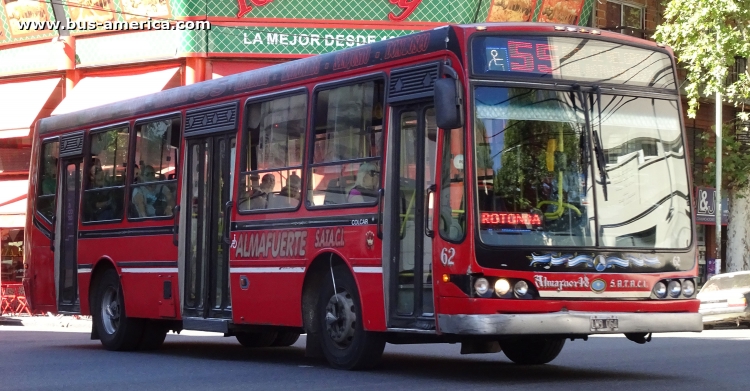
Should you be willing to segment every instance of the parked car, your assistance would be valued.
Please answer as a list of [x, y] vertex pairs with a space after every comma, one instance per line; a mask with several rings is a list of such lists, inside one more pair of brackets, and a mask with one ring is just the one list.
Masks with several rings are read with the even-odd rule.
[[704, 327], [709, 328], [715, 325], [750, 325], [750, 307], [748, 303], [750, 299], [750, 271], [743, 271], [716, 275], [710, 278], [703, 286], [697, 296], [700, 301], [700, 307], [699, 311], [703, 316]]

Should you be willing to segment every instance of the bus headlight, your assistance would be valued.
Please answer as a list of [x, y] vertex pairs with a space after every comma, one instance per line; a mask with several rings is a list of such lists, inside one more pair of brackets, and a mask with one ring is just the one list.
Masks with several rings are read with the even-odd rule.
[[682, 290], [681, 283], [677, 280], [673, 280], [669, 282], [668, 287], [669, 295], [674, 298], [678, 298], [680, 294]]
[[510, 285], [509, 281], [503, 278], [499, 279], [495, 282], [494, 287], [495, 291], [498, 296], [502, 296], [506, 294], [510, 291]]
[[653, 293], [659, 298], [665, 298], [667, 294], [667, 287], [663, 282], [659, 281], [655, 285], [653, 289]]
[[693, 281], [689, 279], [686, 279], [683, 284], [682, 287], [682, 294], [686, 297], [691, 297], [695, 292], [695, 286]]
[[514, 289], [514, 293], [519, 297], [525, 296], [528, 292], [528, 285], [525, 281], [521, 280], [520, 280], [515, 284]]
[[474, 284], [474, 288], [476, 292], [479, 296], [484, 296], [488, 293], [490, 289], [490, 285], [487, 279], [483, 278], [480, 278], [476, 279]]

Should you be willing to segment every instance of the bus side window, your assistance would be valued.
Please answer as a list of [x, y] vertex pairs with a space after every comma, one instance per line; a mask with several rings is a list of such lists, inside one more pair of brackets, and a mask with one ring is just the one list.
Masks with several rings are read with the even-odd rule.
[[87, 222], [121, 220], [123, 216], [123, 208], [126, 177], [126, 160], [128, 153], [128, 144], [129, 128], [126, 126], [90, 134], [90, 157], [87, 163], [88, 170], [85, 189], [83, 195], [83, 221]]
[[239, 178], [240, 184], [238, 206], [238, 211], [281, 210], [297, 209], [301, 200], [302, 157], [305, 144], [305, 132], [307, 120], [307, 94], [303, 93], [260, 102], [249, 103], [246, 109], [248, 119], [244, 131], [244, 153], [242, 153], [242, 171]]
[[36, 195], [36, 208], [39, 213], [47, 219], [51, 221], [55, 211], [55, 199], [57, 182], [59, 147], [59, 142], [56, 140], [51, 142], [44, 142], [41, 147], [39, 170], [39, 182]]
[[308, 186], [307, 202], [309, 206], [323, 206], [357, 204], [373, 204], [377, 202], [377, 192], [381, 182], [381, 162], [384, 96], [384, 80], [372, 80], [364, 82], [318, 91], [315, 96], [315, 135]]
[[175, 117], [144, 123], [137, 123], [135, 135], [136, 139], [135, 146], [132, 183], [130, 185], [130, 194], [128, 212], [128, 219], [164, 217], [173, 216], [177, 187], [176, 175], [179, 158], [179, 143], [181, 131], [181, 117]]

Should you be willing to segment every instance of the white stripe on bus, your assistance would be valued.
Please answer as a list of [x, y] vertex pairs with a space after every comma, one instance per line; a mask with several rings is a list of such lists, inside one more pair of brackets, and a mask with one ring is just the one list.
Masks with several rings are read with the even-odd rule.
[[382, 267], [353, 267], [353, 271], [356, 273], [365, 273], [378, 274], [382, 274], [383, 272]]
[[177, 273], [179, 269], [175, 268], [121, 268], [122, 273]]
[[306, 267], [236, 267], [234, 268], [230, 268], [230, 273], [251, 273], [255, 274], [262, 273], [304, 273]]
[[540, 297], [577, 298], [608, 298], [606, 297], [615, 298], [641, 298], [650, 297], [652, 291], [613, 291], [597, 293], [592, 291], [588, 292], [584, 291], [542, 291], [539, 291]]

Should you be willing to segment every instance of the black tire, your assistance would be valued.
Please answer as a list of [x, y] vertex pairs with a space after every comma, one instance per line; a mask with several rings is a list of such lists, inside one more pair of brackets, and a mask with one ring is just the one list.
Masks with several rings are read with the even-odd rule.
[[144, 327], [144, 332], [138, 347], [138, 350], [142, 350], [146, 351], [151, 350], [157, 350], [163, 343], [168, 332], [168, 327], [163, 324], [163, 323], [156, 320], [147, 320]]
[[300, 332], [281, 331], [283, 332], [279, 332], [276, 338], [273, 342], [271, 346], [278, 347], [287, 347], [292, 345], [297, 342], [300, 336]]
[[500, 341], [501, 348], [505, 355], [512, 361], [517, 364], [524, 365], [536, 365], [547, 364], [558, 356], [562, 349], [565, 343], [565, 338], [558, 337], [536, 336], [530, 336], [526, 337], [518, 337]]
[[118, 275], [114, 269], [107, 269], [95, 282], [91, 305], [93, 322], [101, 342], [107, 350], [118, 351], [128, 351], [137, 349], [143, 335], [145, 323], [143, 319], [127, 318], [122, 290]]
[[[355, 281], [345, 266], [337, 266], [333, 271], [337, 291], [335, 296], [330, 274], [326, 273], [326, 280], [321, 288], [316, 308], [316, 317], [319, 325], [322, 349], [327, 360], [334, 368], [350, 370], [373, 368], [380, 361], [385, 345], [385, 339], [382, 333], [364, 331], [362, 319], [361, 303]], [[330, 325], [327, 319], [327, 314], [330, 318]]]
[[277, 332], [259, 332], [255, 333], [241, 333], [236, 335], [236, 338], [241, 345], [247, 348], [262, 348], [271, 346], [277, 338]]

